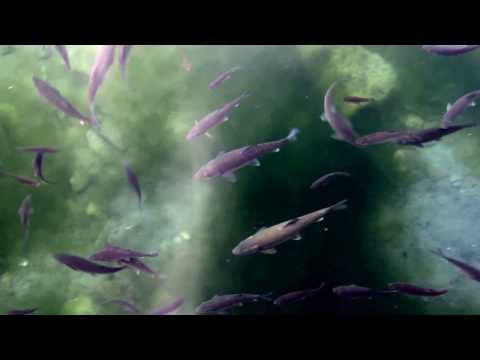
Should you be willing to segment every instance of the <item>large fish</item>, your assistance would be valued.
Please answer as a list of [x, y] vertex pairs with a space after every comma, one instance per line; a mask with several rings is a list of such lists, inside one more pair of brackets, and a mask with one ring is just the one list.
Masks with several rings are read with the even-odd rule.
[[53, 106], [58, 110], [69, 116], [73, 117], [79, 120], [82, 125], [86, 123], [90, 123], [91, 119], [78, 111], [67, 99], [63, 97], [59, 91], [52, 86], [46, 82], [34, 76], [33, 76], [32, 80], [40, 96], [42, 96], [47, 102]]
[[250, 96], [245, 93], [231, 101], [227, 103], [220, 108], [210, 113], [204, 117], [200, 120], [195, 122], [195, 124], [186, 136], [186, 140], [191, 140], [195, 138], [204, 134], [208, 135], [208, 131], [212, 128], [216, 126], [220, 123], [228, 120], [231, 113], [240, 103], [244, 98]]
[[336, 180], [340, 178], [349, 178], [350, 174], [346, 172], [335, 172], [327, 174], [321, 177], [313, 183], [309, 188], [313, 190], [316, 189], [320, 187], [326, 186], [330, 184]]
[[92, 274], [112, 274], [125, 269], [125, 266], [117, 267], [110, 267], [98, 264], [84, 258], [72, 255], [62, 253], [54, 256], [56, 260], [65, 265], [73, 270], [87, 273]]
[[31, 199], [32, 195], [30, 194], [24, 198], [18, 211], [19, 216], [21, 225], [24, 232], [27, 232], [29, 227], [30, 220], [30, 216], [32, 212], [31, 201]]
[[461, 115], [469, 106], [475, 105], [475, 100], [480, 97], [480, 90], [479, 90], [468, 93], [460, 98], [452, 105], [448, 104], [447, 111], [443, 117], [442, 122], [442, 127], [447, 128], [453, 123], [454, 119]]
[[479, 281], [480, 283], [480, 269], [477, 268], [469, 264], [454, 258], [450, 257], [446, 255], [439, 249], [438, 250], [430, 251], [434, 254], [446, 260], [450, 263], [455, 266], [463, 272], [467, 274], [472, 280]]
[[446, 289], [440, 289], [440, 290], [429, 288], [420, 287], [414, 284], [406, 283], [390, 283], [388, 288], [395, 290], [399, 293], [409, 295], [415, 296], [430, 297], [435, 297], [445, 295], [449, 291]]
[[128, 249], [123, 248], [109, 244], [107, 244], [103, 249], [90, 256], [89, 259], [95, 261], [99, 261], [106, 262], [115, 261], [132, 258], [147, 257], [154, 257], [158, 256], [158, 252], [150, 253], [146, 253]]
[[196, 314], [208, 314], [224, 312], [224, 311], [237, 306], [241, 306], [245, 303], [252, 302], [256, 302], [260, 299], [263, 299], [267, 301], [272, 301], [270, 298], [271, 293], [265, 295], [251, 294], [245, 293], [247, 294], [240, 294], [222, 295], [220, 296], [216, 295], [211, 299], [202, 303], [195, 310]]
[[55, 47], [58, 52], [62, 58], [64, 62], [66, 68], [69, 72], [71, 70], [68, 52], [66, 46], [64, 45], [55, 45]]
[[236, 178], [234, 174], [235, 171], [248, 165], [261, 166], [258, 158], [272, 152], [277, 152], [284, 146], [295, 141], [299, 132], [299, 129], [292, 129], [286, 138], [281, 140], [271, 142], [248, 146], [231, 151], [227, 153], [220, 152], [217, 157], [206, 164], [199, 169], [194, 176], [196, 180], [213, 178], [216, 177], [222, 177], [232, 182], [236, 182]]
[[272, 255], [276, 253], [276, 247], [289, 240], [301, 240], [300, 232], [310, 225], [323, 221], [324, 217], [332, 212], [343, 210], [347, 208], [347, 200], [344, 200], [334, 205], [311, 213], [306, 215], [289, 220], [268, 228], [261, 229], [256, 233], [239, 243], [232, 251], [233, 255], [242, 256], [260, 253]]
[[102, 84], [107, 73], [114, 61], [115, 55], [115, 45], [103, 45], [97, 53], [95, 61], [90, 73], [89, 83], [88, 90], [88, 100], [92, 109], [94, 103], [97, 92], [99, 88]]
[[324, 110], [326, 122], [327, 121], [335, 132], [335, 134], [331, 137], [337, 140], [344, 141], [349, 143], [354, 144], [358, 136], [350, 121], [337, 112], [334, 101], [335, 93], [336, 82], [334, 82], [327, 91], [324, 100]]
[[161, 308], [153, 310], [150, 314], [151, 315], [166, 315], [176, 310], [181, 307], [184, 303], [184, 298], [178, 298], [171, 303]]
[[431, 128], [418, 131], [414, 132], [407, 132], [400, 139], [396, 140], [396, 143], [402, 145], [408, 145], [420, 147], [424, 147], [424, 144], [434, 141], [440, 141], [444, 137], [448, 135], [452, 134], [465, 129], [477, 126], [476, 124], [467, 124], [465, 125], [453, 125], [447, 128]]
[[276, 305], [286, 305], [306, 300], [306, 299], [315, 295], [323, 289], [325, 284], [323, 282], [321, 285], [315, 288], [306, 290], [298, 291], [291, 292], [278, 297], [272, 302]]
[[332, 292], [336, 295], [341, 297], [357, 299], [355, 298], [370, 298], [381, 295], [395, 294], [398, 292], [395, 290], [380, 290], [364, 287], [353, 285], [349, 285], [347, 286], [340, 286], [333, 289], [332, 288]]
[[122, 78], [124, 78], [125, 80], [126, 74], [126, 67], [129, 54], [133, 46], [134, 45], [122, 45], [120, 50], [119, 61], [119, 66]]
[[211, 90], [213, 90], [228, 80], [231, 79], [231, 75], [237, 71], [241, 69], [241, 67], [237, 66], [219, 74], [209, 85], [208, 88]]
[[459, 55], [467, 53], [475, 50], [480, 47], [480, 45], [422, 45], [422, 48], [427, 51], [438, 55], [449, 56]]

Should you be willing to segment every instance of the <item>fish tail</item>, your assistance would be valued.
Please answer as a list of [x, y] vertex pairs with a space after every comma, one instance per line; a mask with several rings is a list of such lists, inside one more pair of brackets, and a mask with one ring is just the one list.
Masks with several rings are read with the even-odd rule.
[[441, 249], [439, 248], [433, 250], [429, 250], [431, 253], [437, 256], [444, 258], [445, 256], [445, 255]]
[[330, 211], [339, 211], [343, 210], [348, 209], [348, 204], [347, 206], [348, 200], [349, 199], [345, 199], [329, 207]]
[[268, 292], [268, 293], [261, 295], [260, 298], [264, 300], [269, 302], [273, 302], [273, 297], [272, 299], [273, 292]]
[[292, 128], [294, 129], [291, 129], [286, 139], [290, 142], [295, 142], [297, 140], [297, 136], [300, 132], [300, 130], [296, 128]]

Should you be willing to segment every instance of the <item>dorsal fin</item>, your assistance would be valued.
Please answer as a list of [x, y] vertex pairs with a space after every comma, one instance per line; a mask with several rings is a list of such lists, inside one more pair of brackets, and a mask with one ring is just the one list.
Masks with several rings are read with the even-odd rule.
[[243, 153], [249, 152], [250, 151], [256, 147], [253, 145], [249, 145], [251, 146], [247, 146], [242, 152]]
[[287, 227], [296, 223], [301, 219], [297, 218], [294, 218], [296, 219], [293, 219], [287, 222], [284, 226], [285, 227]]

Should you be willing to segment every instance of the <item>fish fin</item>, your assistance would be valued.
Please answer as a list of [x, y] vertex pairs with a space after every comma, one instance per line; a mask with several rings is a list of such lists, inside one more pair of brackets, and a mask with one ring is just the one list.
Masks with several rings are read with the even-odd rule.
[[237, 179], [234, 173], [225, 173], [227, 174], [223, 174], [222, 177], [229, 181], [229, 182], [234, 183], [238, 180]]
[[264, 226], [262, 227], [261, 228], [257, 230], [256, 234], [257, 234], [266, 229], [268, 228]]
[[321, 121], [326, 122], [328, 122], [327, 117], [326, 119], [325, 113], [322, 113], [320, 116]]
[[257, 159], [256, 159], [252, 160], [252, 161], [248, 163], [248, 165], [257, 167], [261, 166], [261, 164], [259, 160]]
[[272, 151], [275, 153], [276, 153], [280, 152], [280, 148], [277, 148]]
[[300, 132], [300, 130], [296, 128], [292, 128], [294, 129], [291, 129], [287, 137], [287, 140], [291, 142], [295, 142], [297, 139], [297, 137]]
[[341, 137], [336, 134], [333, 134], [332, 136], [331, 134], [331, 138], [335, 140], [342, 141], [344, 140], [340, 138]]
[[302, 238], [301, 234], [296, 234], [291, 240], [295, 241], [299, 241], [303, 239]]
[[319, 218], [316, 222], [316, 223], [320, 223], [324, 221], [324, 217]]
[[301, 219], [297, 218], [294, 218], [296, 219], [289, 220], [283, 227], [285, 228], [296, 223]]
[[[415, 146], [420, 148], [424, 148], [424, 145], [421, 143], [417, 144], [415, 144]], [[438, 139], [437, 141], [439, 141]]]
[[261, 251], [259, 252], [266, 255], [275, 255], [277, 252], [277, 250], [272, 248], [273, 249], [269, 249]]
[[345, 199], [333, 205], [329, 208], [331, 212], [332, 211], [339, 211], [347, 209], [348, 207], [347, 203], [348, 201], [349, 200]]
[[215, 138], [209, 133], [207, 131], [205, 134], [208, 138], [213, 139]]
[[476, 106], [476, 102], [472, 102], [470, 105], [470, 107], [475, 107]]
[[452, 107], [451, 103], [448, 103], [446, 108], [447, 112], [452, 108]]
[[248, 146], [244, 149], [243, 149], [242, 153], [245, 153], [249, 151], [254, 148], [256, 147], [253, 145], [249, 145], [251, 146]]
[[230, 119], [230, 118], [228, 116], [226, 117], [221, 121], [226, 122]]
[[273, 292], [269, 292], [269, 293], [264, 294], [259, 297], [264, 300], [269, 302], [273, 302], [275, 300], [272, 298]]

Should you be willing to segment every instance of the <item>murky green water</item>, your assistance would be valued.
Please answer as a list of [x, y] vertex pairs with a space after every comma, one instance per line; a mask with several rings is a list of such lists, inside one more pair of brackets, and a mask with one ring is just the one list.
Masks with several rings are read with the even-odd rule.
[[[105, 314], [122, 313], [115, 307], [101, 303], [118, 297], [130, 299], [145, 313], [180, 296], [187, 300], [178, 314], [191, 314], [199, 303], [217, 294], [283, 292], [310, 288], [326, 281], [328, 287], [352, 284], [381, 288], [394, 281], [409, 281], [436, 288], [455, 283], [448, 296], [428, 301], [400, 296], [351, 302], [338, 299], [327, 290], [308, 302], [281, 308], [263, 302], [232, 310], [232, 314], [289, 313], [364, 313], [423, 314], [440, 313], [475, 314], [480, 311], [479, 286], [427, 251], [439, 247], [471, 263], [480, 262], [479, 224], [480, 170], [477, 160], [480, 134], [477, 129], [451, 136], [422, 150], [389, 145], [360, 149], [330, 138], [331, 128], [321, 120], [324, 93], [333, 81], [340, 80], [337, 102], [339, 111], [347, 115], [361, 134], [382, 130], [436, 127], [448, 103], [478, 88], [480, 52], [449, 58], [434, 56], [415, 46], [134, 46], [128, 62], [128, 80], [123, 82], [116, 62], [96, 96], [104, 133], [127, 150], [126, 158], [138, 174], [146, 200], [141, 212], [124, 175], [121, 160], [86, 127], [58, 112], [39, 97], [32, 83], [33, 74], [50, 83], [86, 114], [88, 77], [98, 46], [68, 46], [73, 71], [67, 73], [58, 54], [44, 55], [40, 46], [19, 46], [2, 50], [0, 76], [0, 166], [12, 173], [32, 176], [32, 155], [15, 151], [17, 146], [56, 146], [62, 151], [45, 159], [45, 175], [54, 183], [31, 189], [6, 176], [1, 177], [2, 199], [0, 206], [0, 313], [14, 308], [39, 307], [38, 314]], [[255, 224], [271, 225], [324, 207], [345, 198], [351, 199], [350, 209], [304, 231], [302, 241], [285, 243], [274, 256], [260, 255], [239, 258], [231, 256], [232, 247], [255, 231]], [[108, 242], [140, 250], [158, 250], [161, 256], [145, 261], [169, 278], [161, 280], [126, 270], [112, 276], [94, 276], [73, 271], [59, 264], [52, 255], [65, 252], [87, 257]], [[237, 184], [219, 179], [207, 182], [193, 181], [192, 174], [218, 153], [251, 144], [283, 138], [293, 126], [300, 129], [299, 141], [261, 159], [262, 166], [240, 169]], [[211, 131], [213, 138], [203, 137], [189, 143], [184, 137], [196, 120], [246, 91], [251, 94], [227, 121]], [[23, 198], [31, 192], [33, 206], [28, 255], [23, 254], [22, 232], [17, 212]], [[308, 188], [315, 179], [331, 171], [351, 172], [353, 181], [335, 183], [326, 190], [312, 191]], [[208, 91], [208, 84], [217, 74], [236, 65], [244, 67], [215, 91]], [[341, 98], [347, 95], [371, 96], [377, 100], [366, 105], [343, 104]], [[478, 120], [478, 108], [470, 108], [460, 120]], [[190, 72], [181, 67], [184, 55], [193, 64]]]

